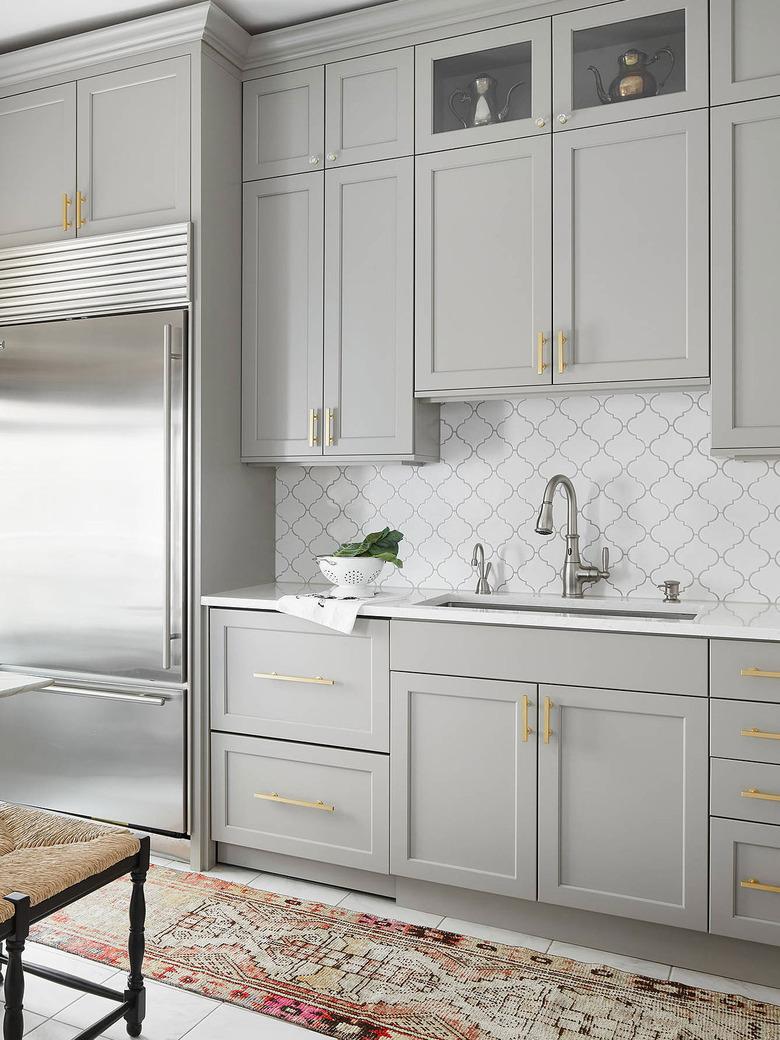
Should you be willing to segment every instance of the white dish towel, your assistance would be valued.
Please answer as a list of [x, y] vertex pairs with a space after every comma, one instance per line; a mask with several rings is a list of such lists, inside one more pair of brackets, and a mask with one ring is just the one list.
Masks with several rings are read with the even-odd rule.
[[361, 606], [366, 600], [352, 599], [348, 600], [332, 597], [328, 591], [321, 594], [284, 595], [277, 602], [277, 608], [282, 612], [328, 627], [345, 634], [350, 634], [354, 627], [355, 621]]

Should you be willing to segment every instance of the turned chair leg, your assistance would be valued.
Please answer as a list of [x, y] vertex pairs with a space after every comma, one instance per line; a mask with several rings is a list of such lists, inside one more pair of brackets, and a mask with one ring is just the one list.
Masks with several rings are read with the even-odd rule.
[[23, 1012], [24, 980], [22, 957], [29, 928], [29, 897], [16, 893], [4, 897], [15, 906], [14, 935], [6, 938], [6, 948], [7, 962], [4, 983], [4, 995], [5, 1005], [3, 1023], [3, 1040], [22, 1040], [24, 1031]]
[[142, 842], [139, 858], [139, 865], [131, 872], [132, 890], [129, 914], [130, 924], [128, 947], [130, 966], [128, 978], [128, 987], [124, 994], [125, 1000], [133, 1000], [133, 1007], [124, 1015], [127, 1025], [127, 1032], [132, 1037], [140, 1036], [145, 1015], [145, 1003], [146, 995], [142, 971], [145, 947], [144, 929], [146, 912], [144, 887], [149, 865], [149, 838], [145, 837]]

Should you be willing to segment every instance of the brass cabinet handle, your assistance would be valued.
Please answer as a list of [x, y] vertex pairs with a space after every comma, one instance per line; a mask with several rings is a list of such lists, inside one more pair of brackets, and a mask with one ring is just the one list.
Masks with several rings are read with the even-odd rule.
[[86, 219], [83, 215], [83, 204], [87, 201], [87, 197], [77, 190], [76, 195], [76, 225], [78, 229], [86, 223]]
[[740, 730], [740, 735], [744, 737], [748, 737], [764, 739], [780, 740], [780, 733], [775, 733], [761, 730], [755, 727], [750, 729], [744, 729]]
[[544, 702], [544, 727], [543, 740], [544, 744], [549, 744], [552, 733], [551, 726], [551, 710], [553, 706], [553, 703], [549, 697], [545, 697]]
[[335, 409], [327, 408], [325, 411], [325, 423], [326, 427], [325, 434], [326, 439], [325, 441], [327, 447], [334, 446], [334, 425]]
[[318, 445], [319, 441], [318, 431], [319, 415], [319, 409], [309, 409], [309, 446], [314, 447]]
[[537, 334], [537, 375], [543, 375], [547, 367], [544, 358], [544, 349], [548, 340], [545, 336], [543, 331], [539, 331]]
[[780, 802], [780, 794], [774, 794], [761, 791], [757, 789], [749, 789], [741, 791], [741, 797], [770, 801], [776, 801]]
[[774, 885], [760, 882], [760, 881], [754, 878], [753, 878], [740, 881], [740, 886], [744, 888], [762, 891], [772, 893], [780, 893], [780, 885]]
[[566, 368], [565, 353], [565, 345], [567, 342], [567, 338], [563, 331], [560, 329], [557, 335], [558, 357], [558, 373], [563, 374]]
[[69, 208], [72, 202], [71, 198], [67, 193], [63, 193], [62, 200], [62, 228], [66, 233], [72, 227], [72, 223], [69, 218]]
[[529, 697], [525, 694], [522, 699], [522, 742], [528, 742], [530, 736], [533, 732], [529, 725]]
[[282, 796], [275, 792], [269, 793], [255, 793], [253, 798], [261, 800], [271, 801], [287, 805], [315, 809], [331, 813], [335, 813], [335, 805], [325, 803], [321, 800], [315, 801], [311, 801], [289, 798]]
[[763, 670], [756, 667], [747, 668], [741, 669], [740, 674], [743, 677], [754, 677], [776, 679], [780, 679], [780, 671], [773, 671]]
[[332, 686], [335, 685], [335, 680], [316, 676], [312, 677], [282, 674], [275, 672], [254, 672], [253, 677], [257, 679], [275, 680], [280, 681], [298, 683], [324, 685]]

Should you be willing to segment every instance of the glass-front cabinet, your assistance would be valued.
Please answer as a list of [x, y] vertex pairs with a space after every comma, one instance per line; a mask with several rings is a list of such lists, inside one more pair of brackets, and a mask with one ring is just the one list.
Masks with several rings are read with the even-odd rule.
[[708, 106], [708, 0], [625, 0], [618, 4], [609, 4], [553, 18], [553, 126], [555, 131], [693, 109]]
[[551, 23], [548, 18], [485, 31], [420, 46], [416, 50], [416, 151], [420, 153], [548, 133], [551, 125], [550, 110]]

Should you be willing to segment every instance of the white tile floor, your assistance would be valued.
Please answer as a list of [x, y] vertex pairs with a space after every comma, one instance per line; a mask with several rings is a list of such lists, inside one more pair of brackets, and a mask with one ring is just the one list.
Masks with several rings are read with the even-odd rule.
[[[413, 923], [428, 925], [497, 942], [519, 945], [588, 963], [602, 963], [624, 970], [740, 995], [780, 1005], [780, 990], [759, 986], [542, 938], [399, 907], [392, 900], [303, 881], [258, 873], [249, 869], [220, 865], [212, 875], [256, 887]], [[185, 991], [148, 981], [147, 1015], [142, 1036], [146, 1040], [297, 1040], [311, 1040], [314, 1033]], [[26, 1034], [34, 1040], [69, 1040], [110, 1008], [107, 1002], [90, 996], [84, 996], [27, 975], [25, 1005]], [[28, 944], [28, 957], [32, 960], [98, 981], [119, 989], [124, 988], [124, 972], [38, 945]], [[122, 1040], [127, 1036], [122, 1023], [110, 1028], [105, 1040]], [[151, 857], [158, 865], [187, 870], [187, 865], [159, 856]]]

